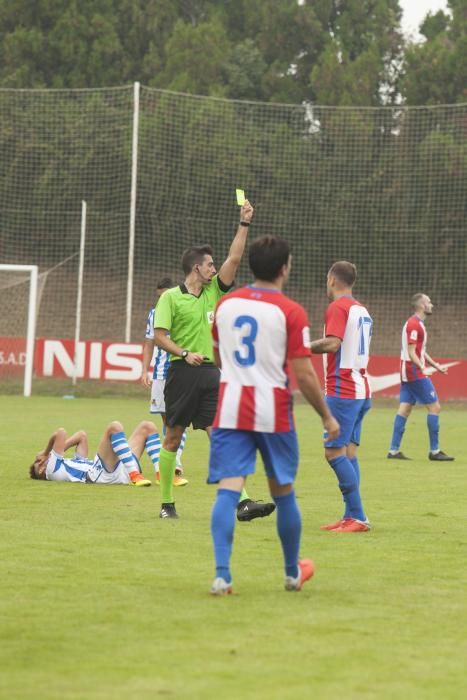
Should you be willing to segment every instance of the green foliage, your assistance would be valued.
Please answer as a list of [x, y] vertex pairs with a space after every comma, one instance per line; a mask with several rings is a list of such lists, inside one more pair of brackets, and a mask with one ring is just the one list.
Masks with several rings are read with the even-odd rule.
[[452, 16], [446, 14], [441, 11], [434, 15], [426, 18], [421, 29], [426, 38], [426, 42], [409, 45], [405, 53], [405, 73], [402, 83], [402, 91], [409, 104], [443, 104], [462, 103], [467, 101], [467, 0], [450, 0], [449, 5]]

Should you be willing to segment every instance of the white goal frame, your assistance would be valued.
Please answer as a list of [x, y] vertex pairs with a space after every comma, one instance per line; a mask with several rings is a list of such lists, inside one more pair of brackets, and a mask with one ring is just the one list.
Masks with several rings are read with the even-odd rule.
[[29, 285], [28, 318], [27, 323], [26, 348], [26, 355], [23, 396], [27, 397], [31, 396], [34, 361], [35, 338], [37, 310], [38, 288], [38, 265], [32, 265], [0, 264], [0, 271], [26, 272], [30, 274]]

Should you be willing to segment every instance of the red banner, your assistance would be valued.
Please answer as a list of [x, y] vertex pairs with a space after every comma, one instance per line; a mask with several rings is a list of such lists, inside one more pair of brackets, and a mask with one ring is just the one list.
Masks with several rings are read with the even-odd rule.
[[[126, 381], [138, 381], [142, 371], [142, 343], [131, 344], [108, 341], [86, 341], [79, 341], [76, 355], [77, 379], [86, 379]], [[36, 342], [34, 370], [37, 377], [72, 377], [75, 359], [74, 354], [74, 341], [69, 339], [49, 339], [39, 338]], [[467, 400], [467, 360], [436, 358], [438, 362], [448, 369], [448, 374], [444, 375], [438, 372], [433, 372], [432, 379], [441, 400]], [[398, 397], [400, 380], [399, 375], [399, 358], [394, 356], [372, 356], [369, 365], [370, 382], [374, 396]], [[26, 342], [24, 338], [0, 337], [0, 377], [21, 375], [24, 371]], [[313, 356], [312, 361], [322, 384], [323, 381], [322, 356]]]
[[4, 336], [0, 338], [0, 378], [5, 377], [20, 377], [24, 374], [24, 370], [26, 358], [26, 338], [14, 337], [8, 337]]

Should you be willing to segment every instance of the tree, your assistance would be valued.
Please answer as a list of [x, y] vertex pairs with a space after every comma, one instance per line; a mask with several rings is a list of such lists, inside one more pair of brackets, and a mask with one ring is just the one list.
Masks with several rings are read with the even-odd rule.
[[448, 104], [467, 101], [467, 0], [449, 0], [450, 14], [439, 12], [434, 15], [428, 14], [420, 29], [426, 40], [422, 43], [414, 43], [408, 46], [405, 54], [404, 75], [402, 82], [402, 93], [408, 104], [414, 105], [427, 104]]
[[367, 106], [393, 102], [397, 96], [397, 65], [400, 60], [403, 44], [400, 28], [401, 11], [398, 0], [334, 0], [328, 3], [328, 22], [330, 38], [326, 47], [319, 57], [311, 72], [311, 88], [314, 99], [319, 103], [333, 105], [363, 105]]

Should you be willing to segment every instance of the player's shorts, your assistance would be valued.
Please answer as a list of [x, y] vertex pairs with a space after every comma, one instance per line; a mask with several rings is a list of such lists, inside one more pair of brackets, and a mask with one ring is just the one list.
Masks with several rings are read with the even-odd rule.
[[152, 383], [151, 392], [150, 414], [165, 414], [165, 407], [164, 390], [166, 381], [163, 379], [154, 379]]
[[438, 401], [438, 397], [434, 386], [430, 378], [426, 377], [409, 382], [401, 382], [400, 395], [400, 403], [407, 403], [413, 405], [417, 403], [426, 405]]
[[103, 461], [97, 453], [92, 466], [88, 471], [86, 481], [92, 483], [99, 484], [126, 485], [130, 483], [130, 479], [126, 470], [122, 462], [119, 461], [115, 469], [110, 469]]
[[241, 476], [245, 477], [255, 472], [257, 450], [260, 452], [268, 478], [274, 478], [279, 485], [293, 484], [297, 472], [299, 457], [298, 441], [295, 431], [272, 433], [258, 432], [219, 428], [213, 428], [211, 438], [208, 483], [218, 483], [221, 479]]
[[344, 399], [326, 396], [326, 402], [333, 416], [340, 423], [340, 435], [334, 440], [330, 441], [326, 441], [327, 434], [324, 433], [325, 447], [333, 447], [337, 448], [346, 446], [352, 443], [359, 446], [360, 442], [362, 425], [363, 418], [371, 407], [371, 399]]
[[194, 367], [183, 361], [173, 361], [169, 368], [166, 381], [164, 394], [166, 410], [166, 424], [171, 427], [178, 425], [185, 428], [192, 424], [194, 429], [204, 429], [212, 425], [216, 412], [220, 379], [220, 372], [214, 364], [204, 364], [198, 367]]

